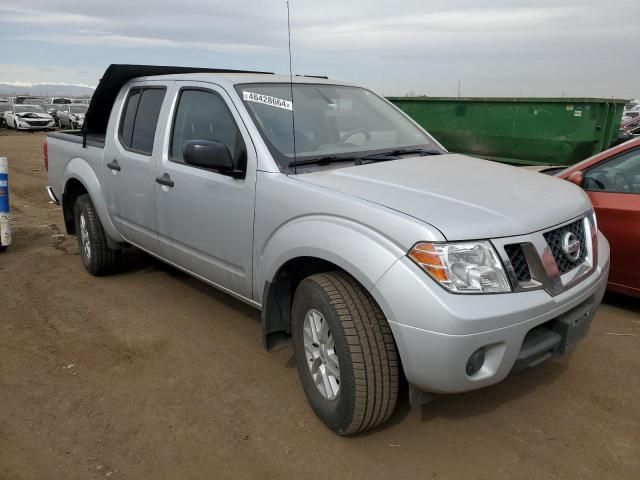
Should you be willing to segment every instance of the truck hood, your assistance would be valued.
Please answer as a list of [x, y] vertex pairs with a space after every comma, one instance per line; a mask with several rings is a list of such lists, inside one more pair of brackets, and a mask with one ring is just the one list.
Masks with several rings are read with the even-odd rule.
[[539, 173], [520, 168], [456, 154], [445, 154], [436, 156], [402, 158], [397, 160], [295, 175], [299, 180], [354, 196], [393, 209], [421, 220], [437, 228], [449, 240], [485, 239], [527, 234], [556, 225], [591, 210], [591, 204], [585, 193], [574, 184]]

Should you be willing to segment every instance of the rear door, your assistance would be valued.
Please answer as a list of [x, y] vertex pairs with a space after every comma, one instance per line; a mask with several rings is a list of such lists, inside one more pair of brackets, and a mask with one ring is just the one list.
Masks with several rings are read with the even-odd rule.
[[[163, 257], [217, 286], [246, 298], [251, 298], [253, 229], [256, 171], [256, 153], [248, 133], [231, 99], [224, 89], [213, 84], [194, 82], [176, 82], [173, 96], [173, 104], [166, 128], [165, 143], [156, 174], [157, 179], [169, 180], [156, 186], [157, 232]], [[237, 168], [246, 172], [244, 178], [236, 178], [211, 170], [190, 165], [184, 162], [183, 151], [185, 143], [192, 140], [215, 140], [224, 144], [229, 150]]]
[[132, 84], [126, 91], [120, 94], [124, 99], [124, 105], [114, 122], [111, 122], [108, 130], [103, 170], [103, 177], [109, 212], [118, 230], [126, 240], [135, 245], [154, 253], [158, 252], [157, 236], [155, 232], [155, 178], [156, 164], [160, 156], [161, 135], [155, 133], [168, 86], [157, 82], [141, 82]]
[[593, 203], [597, 216], [599, 228], [611, 244], [611, 268], [609, 281], [615, 288], [629, 292], [640, 293], [640, 256], [637, 249], [640, 244], [640, 147], [595, 165], [585, 171], [583, 185]]

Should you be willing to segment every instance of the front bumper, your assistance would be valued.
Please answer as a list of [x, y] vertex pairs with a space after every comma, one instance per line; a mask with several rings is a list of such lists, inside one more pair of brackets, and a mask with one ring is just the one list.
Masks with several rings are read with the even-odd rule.
[[55, 122], [56, 121], [52, 120], [45, 124], [31, 125], [22, 121], [18, 122], [18, 129], [23, 130], [38, 130], [43, 129], [54, 128], [55, 126]]
[[[609, 267], [609, 246], [607, 240], [599, 233], [597, 263], [592, 273], [570, 288], [554, 296], [542, 289], [504, 294], [458, 295], [447, 292], [433, 281], [408, 258], [399, 259], [376, 283], [373, 293], [388, 319], [399, 351], [407, 380], [420, 390], [441, 393], [454, 393], [476, 389], [499, 382], [511, 372], [520, 358], [517, 369], [535, 363], [548, 356], [535, 345], [531, 358], [521, 353], [527, 346], [525, 339], [530, 332], [543, 324], [551, 325], [564, 314], [590, 303], [594, 306], [586, 312], [589, 322], [606, 289]], [[485, 348], [485, 360], [481, 369], [474, 375], [467, 375], [466, 366], [471, 355], [481, 347]]]

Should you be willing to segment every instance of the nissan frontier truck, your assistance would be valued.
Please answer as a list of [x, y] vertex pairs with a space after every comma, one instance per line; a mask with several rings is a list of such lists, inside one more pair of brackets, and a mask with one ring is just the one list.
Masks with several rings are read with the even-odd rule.
[[373, 428], [388, 419], [396, 406], [401, 378], [406, 379], [411, 402], [424, 403], [435, 394], [464, 392], [495, 384], [509, 375], [571, 350], [585, 336], [606, 287], [609, 264], [609, 244], [600, 232], [589, 198], [577, 185], [519, 168], [452, 153], [397, 108], [368, 89], [332, 79], [253, 72], [180, 67], [110, 65], [96, 89], [81, 130], [49, 133], [44, 148], [51, 200], [61, 204], [67, 233], [77, 236], [81, 259], [90, 275], [106, 275], [119, 267], [122, 249], [133, 246], [261, 310], [262, 335], [266, 349], [290, 341], [304, 392], [317, 416], [338, 434], [351, 434]]

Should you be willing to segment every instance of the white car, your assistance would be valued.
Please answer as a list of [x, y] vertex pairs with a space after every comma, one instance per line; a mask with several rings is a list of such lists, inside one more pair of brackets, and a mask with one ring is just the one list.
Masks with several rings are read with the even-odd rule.
[[5, 111], [4, 115], [5, 123], [8, 128], [14, 128], [17, 130], [33, 130], [55, 128], [55, 123], [54, 119], [50, 114], [46, 113], [43, 107], [38, 105], [20, 104], [13, 104], [9, 110]]
[[78, 129], [84, 124], [84, 118], [88, 108], [88, 105], [82, 104], [67, 104], [62, 106], [57, 110], [57, 115], [60, 126], [64, 128]]

